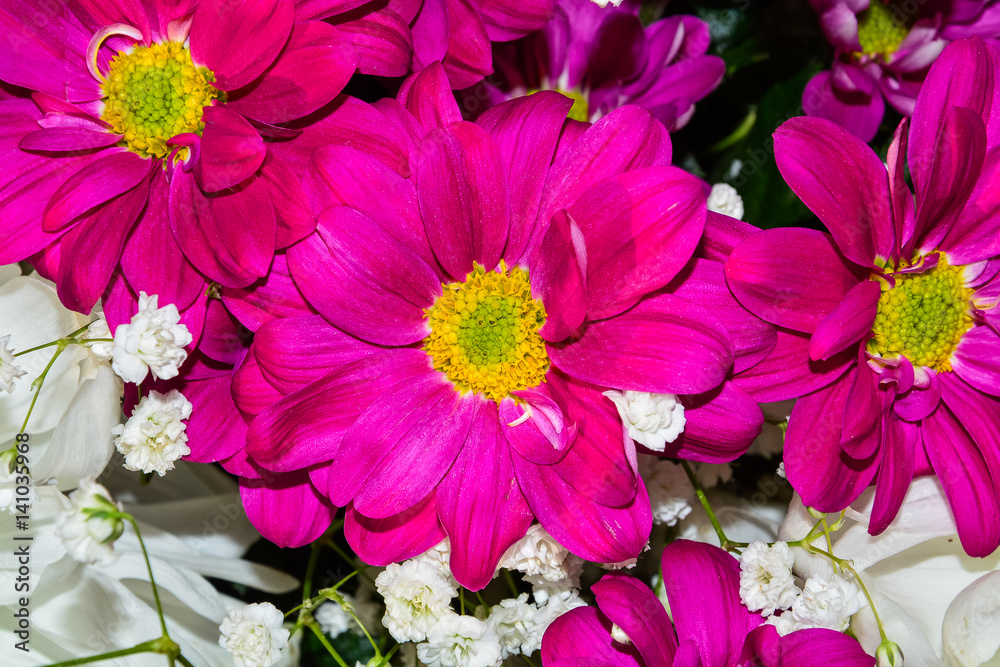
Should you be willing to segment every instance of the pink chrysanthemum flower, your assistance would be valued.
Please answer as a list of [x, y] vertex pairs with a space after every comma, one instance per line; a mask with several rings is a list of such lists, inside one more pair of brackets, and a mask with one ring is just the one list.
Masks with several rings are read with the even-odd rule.
[[874, 667], [875, 659], [865, 653], [856, 640], [840, 632], [824, 629], [806, 629], [780, 636], [774, 628], [740, 602], [740, 567], [737, 560], [720, 548], [702, 543], [681, 540], [665, 546], [661, 560], [664, 591], [671, 608], [670, 617], [658, 597], [637, 579], [621, 573], [608, 574], [592, 587], [598, 608], [580, 607], [563, 614], [544, 633], [541, 650], [544, 667], [666, 667], [686, 665], [710, 665], [714, 667], [817, 667], [834, 664], [850, 667]]
[[664, 455], [715, 461], [735, 459], [758, 432], [762, 418], [756, 403], [726, 380], [738, 355], [767, 335], [748, 313], [737, 346], [720, 320], [740, 306], [727, 293], [719, 264], [689, 262], [705, 226], [705, 193], [701, 181], [670, 165], [670, 135], [646, 111], [628, 106], [575, 133], [563, 128], [572, 101], [550, 91], [504, 103], [472, 123], [462, 121], [442, 68], [434, 65], [405, 83], [399, 98], [370, 106], [359, 102], [338, 112], [347, 141], [318, 151], [314, 160], [330, 201], [314, 233], [288, 250], [288, 264], [296, 285], [319, 315], [276, 318], [258, 327], [249, 355], [234, 378], [236, 402], [252, 419], [244, 462], [228, 461], [231, 471], [242, 465], [242, 496], [249, 517], [265, 536], [281, 544], [303, 544], [323, 533], [336, 506], [347, 506], [345, 535], [365, 562], [382, 564], [411, 557], [450, 536], [454, 576], [473, 589], [488, 583], [505, 548], [524, 535], [534, 516], [563, 545], [589, 560], [614, 563], [636, 556], [648, 540], [651, 519], [648, 498], [636, 470], [636, 449], [605, 390], [632, 390], [678, 395], [687, 408], [685, 433], [665, 448]]
[[807, 115], [829, 119], [843, 126], [865, 141], [872, 141], [883, 118], [886, 100], [903, 115], [910, 116], [929, 67], [950, 41], [973, 36], [1000, 38], [1000, 5], [993, 0], [937, 0], [914, 2], [903, 0], [811, 0], [824, 34], [836, 50], [831, 70], [820, 72], [807, 85], [803, 95], [803, 110]]
[[[963, 546], [970, 555], [989, 555], [1000, 543], [1000, 458], [997, 439], [1000, 432], [1000, 337], [997, 332], [998, 277], [997, 159], [986, 147], [996, 144], [1000, 101], [996, 85], [1000, 48], [975, 38], [950, 44], [930, 70], [909, 125], [902, 123], [888, 152], [888, 169], [870, 148], [841, 127], [823, 119], [795, 118], [775, 132], [776, 163], [790, 186], [832, 233], [800, 229], [774, 229], [752, 235], [735, 248], [725, 270], [733, 294], [751, 311], [782, 328], [774, 355], [757, 366], [742, 386], [763, 401], [802, 396], [790, 416], [785, 449], [785, 472], [806, 504], [824, 511], [841, 511], [873, 483], [878, 484], [869, 531], [877, 535], [893, 520], [913, 476], [934, 473], [940, 477], [954, 512]], [[904, 181], [904, 155], [912, 175], [916, 199]]]
[[361, 61], [351, 26], [297, 19], [293, 0], [234, 3], [211, 0], [196, 2], [102, 2], [83, 0], [69, 4], [13, 1], [0, 8], [0, 26], [13, 38], [0, 41], [0, 80], [32, 90], [31, 99], [5, 100], [3, 156], [8, 175], [0, 192], [0, 209], [10, 222], [0, 230], [0, 260], [6, 263], [35, 255], [33, 263], [58, 283], [61, 299], [72, 308], [87, 312], [106, 289], [118, 265], [132, 288], [158, 294], [163, 302], [187, 308], [204, 290], [206, 280], [230, 287], [244, 287], [267, 273], [275, 251], [310, 233], [316, 221], [290, 157], [300, 132], [277, 126], [311, 114], [338, 94]]
[[576, 101], [568, 117], [582, 121], [593, 121], [625, 104], [633, 104], [646, 108], [672, 132], [683, 127], [694, 113], [694, 104], [713, 90], [724, 76], [725, 64], [721, 58], [706, 55], [710, 41], [708, 26], [694, 16], [671, 16], [644, 27], [639, 19], [639, 2], [628, 2], [619, 7], [601, 8], [591, 0], [557, 0], [554, 17], [538, 32], [516, 42], [494, 46], [494, 66], [496, 74], [464, 94], [463, 108], [469, 116], [501, 101], [545, 89], [558, 90]]

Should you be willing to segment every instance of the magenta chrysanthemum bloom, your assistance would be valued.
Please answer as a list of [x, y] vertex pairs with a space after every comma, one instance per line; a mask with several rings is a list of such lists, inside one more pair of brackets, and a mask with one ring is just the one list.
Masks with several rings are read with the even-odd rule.
[[333, 506], [348, 506], [344, 532], [365, 562], [382, 564], [411, 557], [450, 536], [452, 570], [463, 585], [478, 589], [490, 581], [502, 552], [537, 518], [555, 538], [584, 559], [615, 563], [635, 556], [647, 542], [651, 521], [648, 498], [636, 470], [636, 449], [605, 390], [681, 394], [687, 422], [683, 433], [662, 454], [714, 461], [735, 459], [758, 433], [762, 418], [756, 403], [726, 380], [738, 352], [720, 317], [740, 308], [725, 288], [720, 264], [689, 262], [705, 227], [705, 196], [702, 182], [670, 164], [669, 134], [647, 111], [626, 106], [576, 134], [563, 128], [572, 101], [550, 92], [506, 102], [472, 123], [462, 121], [442, 68], [434, 65], [405, 83], [398, 101], [382, 100], [375, 107], [358, 102], [337, 112], [347, 144], [325, 147], [313, 158], [330, 201], [314, 234], [288, 249], [289, 272], [317, 316], [276, 318], [258, 327], [249, 356], [235, 376], [234, 394], [242, 411], [255, 416], [250, 427], [242, 485], [247, 514], [265, 536], [283, 545], [311, 542], [327, 527]]
[[608, 574], [592, 587], [599, 608], [581, 607], [569, 611], [551, 624], [543, 638], [541, 650], [544, 667], [663, 667], [697, 665], [716, 667], [817, 667], [834, 664], [852, 667], [872, 667], [876, 660], [865, 653], [856, 640], [829, 629], [805, 629], [782, 636], [759, 615], [749, 611], [740, 600], [740, 568], [738, 561], [719, 547], [683, 540], [666, 545], [661, 556], [663, 584], [673, 621], [658, 598], [636, 578], [620, 573]]
[[186, 308], [204, 291], [206, 279], [230, 287], [244, 287], [267, 273], [276, 248], [285, 247], [311, 232], [316, 222], [298, 175], [288, 162], [299, 132], [276, 126], [311, 114], [338, 94], [361, 61], [348, 25], [297, 19], [293, 1], [228, 3], [217, 0], [177, 3], [93, 2], [88, 0], [69, 4], [10, 1], [0, 12], [0, 25], [15, 38], [0, 42], [0, 80], [32, 90], [31, 98], [4, 101], [4, 157], [8, 176], [0, 193], [0, 209], [10, 222], [0, 232], [0, 261], [9, 262], [37, 254], [32, 262], [58, 283], [61, 300], [74, 309], [88, 311], [105, 290], [118, 265], [132, 288], [158, 294], [163, 302]]
[[593, 121], [626, 103], [645, 107], [672, 132], [684, 126], [694, 112], [694, 105], [718, 85], [726, 71], [722, 58], [706, 55], [710, 40], [707, 24], [692, 16], [670, 16], [644, 28], [639, 19], [639, 2], [626, 2], [620, 7], [600, 7], [591, 0], [557, 0], [554, 17], [542, 30], [514, 43], [495, 45], [493, 62], [497, 74], [465, 93], [464, 108], [471, 115], [501, 101], [545, 89], [553, 89], [573, 98], [575, 103], [568, 117], [576, 120]]
[[973, 36], [1000, 37], [1000, 6], [992, 0], [948, 0], [909, 3], [898, 0], [810, 0], [819, 17], [824, 34], [835, 49], [833, 68], [818, 74], [808, 83], [803, 95], [803, 110], [807, 115], [829, 119], [845, 127], [866, 142], [874, 137], [883, 118], [886, 100], [904, 116], [910, 116], [929, 67], [950, 41]]
[[[931, 69], [910, 122], [902, 123], [888, 152], [888, 170], [868, 146], [833, 122], [796, 117], [775, 132], [776, 163], [792, 189], [824, 223], [832, 234], [803, 229], [775, 229], [754, 234], [736, 247], [725, 268], [733, 294], [751, 311], [782, 328], [773, 357], [754, 367], [756, 396], [761, 401], [802, 396], [791, 414], [785, 447], [785, 471], [806, 504], [824, 511], [841, 511], [871, 483], [878, 484], [869, 531], [877, 535], [893, 519], [913, 476], [936, 472], [946, 490], [966, 552], [978, 556], [989, 554], [1000, 544], [1000, 449], [997, 442], [1000, 431], [1000, 340], [996, 327], [1000, 241], [997, 216], [997, 160], [986, 148], [996, 142], [999, 105], [996, 84], [1000, 49], [975, 38], [950, 44]], [[904, 181], [904, 155], [912, 175], [916, 200]]]

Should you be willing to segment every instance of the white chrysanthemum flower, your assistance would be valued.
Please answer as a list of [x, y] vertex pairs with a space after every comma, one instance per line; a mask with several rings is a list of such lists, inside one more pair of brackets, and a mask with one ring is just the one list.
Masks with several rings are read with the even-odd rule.
[[848, 628], [851, 616], [859, 611], [864, 601], [862, 594], [857, 585], [838, 575], [834, 574], [827, 579], [811, 578], [807, 579], [801, 594], [796, 597], [789, 610], [778, 617], [770, 617], [767, 622], [775, 625], [779, 633], [783, 635], [802, 629], [815, 628], [825, 628], [841, 632]]
[[249, 604], [241, 608], [230, 610], [220, 626], [219, 645], [232, 655], [235, 667], [268, 667], [276, 663], [281, 657], [281, 650], [287, 647], [290, 632], [282, 626], [283, 614], [273, 604], [265, 602]]
[[742, 219], [744, 212], [744, 205], [741, 197], [735, 188], [728, 184], [724, 183], [717, 183], [712, 186], [710, 194], [707, 201], [707, 206], [708, 210], [738, 219]]
[[142, 398], [125, 424], [119, 424], [110, 432], [117, 436], [114, 445], [125, 458], [124, 468], [149, 474], [155, 471], [162, 477], [166, 471], [173, 469], [175, 461], [191, 452], [187, 444], [186, 425], [182, 422], [191, 416], [193, 406], [178, 390], [172, 390], [164, 395], [154, 390]]
[[[112, 336], [105, 318], [103, 314], [99, 313], [97, 319], [90, 323], [86, 332], [81, 336], [81, 340], [85, 341], [89, 339], [111, 339]], [[101, 342], [85, 343], [84, 346], [88, 348], [97, 360], [104, 362], [111, 361], [113, 354], [113, 347], [114, 343], [103, 340]]]
[[[501, 646], [503, 659], [519, 653], [529, 654], [540, 645], [541, 637], [536, 619], [538, 607], [527, 601], [528, 595], [523, 592], [517, 599], [509, 598], [492, 607], [487, 618], [483, 619], [498, 637]], [[484, 608], [480, 607], [477, 611], [477, 618]], [[529, 647], [528, 651], [523, 650], [525, 646]]]
[[794, 565], [794, 557], [786, 542], [777, 542], [772, 547], [759, 540], [755, 540], [742, 553], [740, 559], [740, 597], [749, 610], [758, 612], [765, 617], [771, 616], [776, 610], [789, 608], [801, 591], [795, 584], [792, 569]]
[[180, 323], [180, 314], [175, 304], [168, 304], [160, 309], [157, 295], [148, 296], [145, 292], [140, 292], [139, 309], [128, 324], [122, 324], [117, 327], [114, 335], [112, 368], [126, 382], [139, 383], [147, 376], [147, 369], [155, 378], [168, 379], [175, 377], [187, 356], [184, 347], [192, 342], [192, 337], [186, 326]]
[[118, 558], [113, 549], [113, 542], [122, 534], [124, 527], [122, 519], [105, 516], [101, 514], [121, 510], [120, 504], [115, 504], [107, 489], [92, 479], [81, 481], [79, 486], [70, 496], [71, 504], [56, 518], [56, 530], [66, 549], [73, 559], [84, 563], [106, 565]]
[[656, 394], [628, 390], [624, 392], [609, 390], [602, 394], [613, 401], [623, 422], [627, 427], [629, 437], [651, 450], [659, 452], [664, 451], [666, 443], [674, 442], [683, 431], [686, 423], [683, 406], [674, 394]]
[[0, 390], [9, 393], [14, 393], [14, 380], [25, 375], [27, 373], [14, 363], [15, 358], [12, 351], [8, 346], [11, 337], [10, 334], [0, 337]]
[[511, 546], [500, 560], [499, 567], [522, 572], [525, 580], [535, 587], [534, 594], [536, 602], [543, 604], [549, 595], [560, 593], [579, 588], [579, 577], [582, 571], [582, 560], [572, 554], [555, 540], [540, 524], [533, 524], [528, 530], [525, 536]]
[[450, 608], [451, 601], [458, 593], [457, 587], [428, 560], [411, 560], [398, 564], [390, 564], [376, 579], [376, 588], [385, 600], [386, 610], [382, 623], [398, 642], [425, 640], [432, 626], [445, 616], [455, 613]]
[[639, 471], [646, 485], [649, 495], [654, 524], [672, 526], [690, 514], [695, 497], [695, 491], [682, 467], [671, 461], [658, 459], [651, 456], [641, 456], [639, 460]]
[[417, 653], [419, 660], [429, 667], [499, 667], [502, 663], [500, 642], [495, 631], [484, 622], [471, 616], [452, 614], [443, 618], [429, 630], [426, 643], [417, 644]]

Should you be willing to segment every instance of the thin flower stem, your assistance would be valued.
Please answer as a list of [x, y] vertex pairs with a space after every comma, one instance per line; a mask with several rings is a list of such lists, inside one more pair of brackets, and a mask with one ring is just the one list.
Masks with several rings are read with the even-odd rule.
[[314, 620], [307, 624], [307, 625], [317, 637], [322, 645], [325, 647], [340, 667], [348, 667], [348, 666], [329, 642]]
[[[35, 351], [58, 345], [79, 344], [81, 343], [75, 339], [89, 328], [88, 324], [62, 338], [15, 353], [13, 356], [18, 357], [29, 353]], [[99, 342], [113, 342], [113, 339], [92, 339]]]
[[74, 665], [80, 665], [140, 653], [149, 652], [156, 652], [154, 644], [156, 640], [141, 643], [133, 647], [87, 657], [53, 663], [44, 667], [70, 667]]
[[465, 605], [464, 594], [465, 590], [464, 587], [459, 589], [460, 609], [460, 615], [465, 615]]
[[868, 590], [859, 574], [850, 563], [848, 559], [842, 559], [837, 557], [830, 552], [809, 544], [802, 545], [807, 551], [825, 556], [841, 568], [851, 573], [861, 589], [871, 609], [880, 633], [881, 640], [884, 642], [888, 641], [883, 625], [872, 598]]
[[178, 654], [177, 659], [184, 667], [194, 667], [192, 663], [186, 659], [183, 655], [179, 655]]
[[144, 559], [150, 579], [151, 587], [163, 635], [163, 638], [169, 639], [169, 635], [162, 606], [152, 570], [149, 556], [136, 521], [132, 515], [126, 513], [122, 513], [124, 518], [128, 520], [135, 531]]
[[480, 591], [476, 591], [475, 593], [476, 595], [478, 600], [482, 606], [488, 610], [489, 606], [483, 597]]
[[728, 539], [715, 514], [700, 483], [696, 477], [687, 461], [680, 461], [681, 464], [690, 481], [703, 508], [706, 512], [720, 541], [721, 548], [730, 552], [749, 546], [749, 543], [735, 542]]
[[21, 428], [20, 433], [26, 432], [27, 425], [47, 374], [50, 370], [56, 360], [65, 348], [65, 344], [58, 340], [59, 345], [57, 349], [41, 374], [33, 381], [32, 385], [34, 386], [35, 392], [30, 404], [28, 411]]
[[729, 135], [706, 149], [708, 153], [712, 154], [720, 152], [734, 145], [747, 136], [756, 123], [757, 117], [756, 108], [751, 107], [739, 126]]
[[312, 582], [315, 570], [318, 563], [318, 559], [322, 546], [322, 541], [318, 540], [311, 545], [311, 552], [304, 579], [303, 588], [303, 599], [308, 599], [311, 595]]
[[522, 655], [522, 658], [527, 662], [530, 667], [535, 667], [535, 666], [534, 662], [530, 659], [530, 657], [526, 655]]
[[519, 596], [519, 592], [511, 574], [509, 570], [503, 568], [505, 579], [511, 591], [512, 595], [515, 599]]

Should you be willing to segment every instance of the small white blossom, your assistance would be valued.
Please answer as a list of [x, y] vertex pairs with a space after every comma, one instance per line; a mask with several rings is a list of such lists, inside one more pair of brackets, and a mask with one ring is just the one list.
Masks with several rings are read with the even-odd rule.
[[523, 592], [517, 599], [509, 598], [492, 607], [488, 617], [484, 619], [487, 624], [497, 635], [501, 646], [503, 659], [519, 653], [531, 654], [540, 644], [541, 636], [536, 618], [538, 607], [527, 601], [528, 595]]
[[750, 611], [760, 612], [763, 617], [771, 616], [778, 609], [788, 609], [800, 593], [800, 589], [795, 585], [792, 570], [794, 563], [794, 557], [786, 542], [777, 542], [772, 547], [759, 540], [755, 540], [742, 553], [740, 559], [740, 597]]
[[398, 642], [423, 641], [432, 626], [446, 616], [454, 613], [450, 606], [451, 601], [458, 593], [457, 587], [428, 560], [410, 560], [399, 564], [390, 564], [376, 579], [377, 591], [385, 598], [386, 610], [382, 623]]
[[498, 667], [502, 664], [501, 653], [501, 646], [495, 631], [484, 622], [471, 616], [453, 614], [442, 619], [430, 629], [426, 643], [417, 644], [417, 657], [428, 667]]
[[639, 471], [645, 483], [649, 494], [654, 524], [672, 526], [690, 514], [695, 497], [695, 491], [682, 467], [674, 462], [649, 456], [644, 456], [639, 458]]
[[[85, 341], [89, 339], [111, 339], [112, 337], [106, 320], [103, 314], [99, 314], [97, 319], [90, 323], [86, 332], [81, 336], [81, 340]], [[87, 343], [83, 345], [88, 348], [98, 361], [106, 362], [111, 360], [113, 355], [113, 342], [109, 342], [102, 340], [101, 342]]]
[[564, 614], [573, 609], [588, 605], [580, 599], [578, 590], [572, 590], [567, 593], [549, 597], [545, 604], [540, 606], [535, 616], [537, 644], [530, 644], [526, 643], [522, 645], [522, 653], [527, 656], [540, 648], [542, 636], [551, 623]]
[[664, 451], [666, 443], [673, 443], [683, 431], [686, 423], [683, 406], [674, 394], [656, 394], [629, 390], [624, 392], [609, 390], [602, 394], [613, 401], [623, 422], [627, 427], [629, 437], [651, 450], [659, 452]]
[[168, 379], [175, 377], [187, 356], [184, 347], [192, 342], [192, 337], [186, 326], [180, 323], [180, 315], [176, 305], [171, 304], [158, 308], [158, 295], [147, 296], [145, 292], [140, 292], [139, 308], [129, 324], [122, 324], [117, 327], [114, 335], [112, 368], [125, 382], [140, 383], [150, 371], [155, 378]]
[[714, 212], [723, 214], [738, 219], [742, 219], [744, 212], [744, 202], [734, 187], [725, 183], [718, 183], [713, 185], [707, 203], [708, 210]]
[[276, 663], [281, 657], [281, 649], [288, 647], [289, 631], [282, 626], [284, 616], [273, 604], [264, 602], [251, 604], [238, 609], [230, 610], [220, 626], [219, 644], [232, 655], [235, 667], [268, 667]]
[[14, 380], [25, 375], [27, 373], [14, 363], [15, 358], [12, 351], [8, 346], [11, 337], [8, 333], [8, 335], [0, 337], [0, 391], [5, 391], [8, 393], [14, 393]]
[[624, 0], [592, 0], [594, 3], [603, 8], [610, 4], [618, 8]]
[[534, 595], [537, 602], [542, 603], [553, 593], [571, 590], [579, 587], [579, 577], [582, 571], [582, 560], [572, 554], [552, 538], [540, 524], [530, 526], [525, 536], [511, 546], [500, 560], [499, 567], [524, 573], [524, 579], [535, 586]]
[[613, 641], [626, 646], [633, 644], [631, 640], [621, 627], [613, 623], [611, 633]]
[[81, 481], [79, 486], [70, 496], [71, 505], [56, 517], [56, 530], [68, 553], [76, 560], [82, 563], [108, 565], [118, 558], [111, 545], [122, 533], [124, 527], [122, 519], [109, 516], [106, 514], [121, 510], [120, 505], [115, 504], [106, 488], [97, 483], [92, 479]]
[[422, 554], [411, 560], [424, 561], [434, 566], [443, 575], [457, 587], [457, 582], [454, 578], [450, 568], [450, 557], [451, 551], [450, 540], [446, 537], [444, 540]]
[[783, 635], [802, 629], [815, 628], [825, 628], [842, 632], [849, 626], [851, 616], [859, 611], [863, 603], [863, 596], [857, 585], [835, 574], [828, 580], [816, 578], [808, 578], [800, 595], [796, 597], [789, 610], [783, 613], [780, 617], [772, 616], [767, 622], [775, 625], [779, 633]]
[[695, 469], [695, 475], [702, 487], [706, 489], [715, 487], [722, 483], [725, 483], [731, 480], [733, 476], [732, 466], [728, 463], [715, 464], [705, 463], [698, 463]]
[[172, 390], [164, 395], [154, 390], [140, 400], [127, 422], [112, 429], [112, 434], [117, 436], [115, 446], [125, 458], [124, 468], [148, 474], [155, 471], [161, 476], [173, 469], [175, 461], [191, 452], [187, 444], [186, 425], [182, 422], [191, 416], [193, 406], [178, 390]]
[[[355, 626], [353, 618], [343, 608], [338, 602], [327, 600], [320, 605], [311, 613], [319, 625], [323, 633], [334, 638]], [[341, 594], [349, 605], [352, 601], [351, 597], [347, 594]]]
[[776, 471], [776, 474], [782, 478], [786, 478], [785, 466], [784, 461], [780, 462], [778, 467]]

